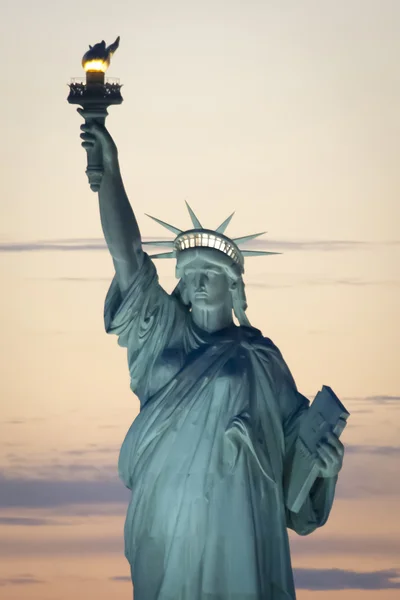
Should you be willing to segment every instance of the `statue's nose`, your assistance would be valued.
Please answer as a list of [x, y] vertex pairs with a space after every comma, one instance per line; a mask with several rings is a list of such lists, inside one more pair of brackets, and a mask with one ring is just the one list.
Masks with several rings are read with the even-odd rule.
[[200, 273], [197, 278], [196, 285], [197, 289], [204, 289], [207, 279], [207, 275], [204, 273]]

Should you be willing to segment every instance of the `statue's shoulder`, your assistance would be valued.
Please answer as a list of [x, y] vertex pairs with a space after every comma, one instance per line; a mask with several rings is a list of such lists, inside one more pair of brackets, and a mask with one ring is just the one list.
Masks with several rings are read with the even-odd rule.
[[270, 338], [263, 335], [260, 329], [250, 326], [243, 326], [243, 325], [238, 328], [240, 331], [240, 336], [245, 339], [251, 342], [252, 341], [256, 344], [264, 347], [280, 354], [280, 352], [278, 348]]
[[260, 354], [271, 363], [282, 365], [284, 364], [283, 356], [277, 345], [268, 337], [264, 336], [261, 331], [253, 327], [244, 326], [240, 326], [240, 333], [241, 341], [247, 343], [248, 347]]

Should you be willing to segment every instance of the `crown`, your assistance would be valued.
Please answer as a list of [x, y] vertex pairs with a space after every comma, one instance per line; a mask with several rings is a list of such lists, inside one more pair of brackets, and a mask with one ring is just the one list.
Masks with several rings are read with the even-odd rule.
[[187, 202], [186, 205], [190, 215], [194, 228], [189, 230], [184, 231], [157, 218], [150, 215], [146, 215], [176, 235], [174, 240], [151, 241], [143, 242], [143, 244], [172, 248], [172, 251], [150, 255], [151, 258], [176, 258], [180, 252], [194, 248], [208, 248], [216, 250], [223, 253], [232, 259], [235, 263], [239, 265], [242, 271], [244, 270], [244, 256], [274, 255], [282, 253], [276, 252], [272, 252], [240, 249], [239, 244], [250, 240], [265, 234], [266, 232], [257, 233], [231, 239], [223, 234], [232, 219], [234, 212], [220, 224], [215, 230], [204, 228]]

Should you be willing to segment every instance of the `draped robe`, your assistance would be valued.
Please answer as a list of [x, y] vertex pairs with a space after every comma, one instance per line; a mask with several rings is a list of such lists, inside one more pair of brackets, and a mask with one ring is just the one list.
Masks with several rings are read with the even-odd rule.
[[326, 522], [333, 502], [336, 478], [318, 479], [299, 513], [293, 514], [285, 506], [285, 489], [300, 421], [310, 402], [300, 393], [278, 348], [256, 328], [233, 325], [211, 334], [196, 327], [187, 308], [161, 288], [153, 262], [144, 254], [143, 265], [128, 290], [122, 295], [115, 276], [107, 294], [104, 314], [106, 332], [118, 335], [118, 344], [127, 349], [132, 391], [139, 397], [141, 408], [122, 445], [119, 461], [119, 476], [132, 493], [125, 524], [125, 554], [130, 564], [135, 600], [295, 600], [287, 527], [302, 535], [308, 534]]

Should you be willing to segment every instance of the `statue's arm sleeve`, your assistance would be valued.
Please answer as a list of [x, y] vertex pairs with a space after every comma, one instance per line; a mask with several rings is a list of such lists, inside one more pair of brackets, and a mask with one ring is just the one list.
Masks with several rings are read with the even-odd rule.
[[[308, 409], [310, 404], [309, 400], [298, 391], [294, 380], [283, 358], [280, 356], [277, 362], [277, 372], [276, 377], [277, 391], [282, 420], [284, 439], [284, 448], [283, 475], [284, 479], [290, 476], [293, 457], [300, 424]], [[299, 512], [295, 513], [286, 508], [286, 518], [287, 526], [301, 535], [306, 535], [325, 524], [328, 518], [333, 502], [337, 480], [337, 476], [330, 478], [317, 478], [309, 494]]]
[[[146, 347], [150, 351], [150, 342], [154, 346], [155, 341], [158, 348], [162, 349], [171, 331], [177, 311], [177, 300], [169, 295], [161, 286], [158, 281], [158, 276], [154, 264], [145, 252], [142, 265], [128, 289], [122, 294], [116, 275], [114, 276], [105, 300], [104, 313], [104, 321], [106, 333], [118, 335], [118, 344], [122, 347], [128, 348], [130, 356], [134, 356]], [[153, 357], [156, 350], [153, 346], [152, 353]]]

